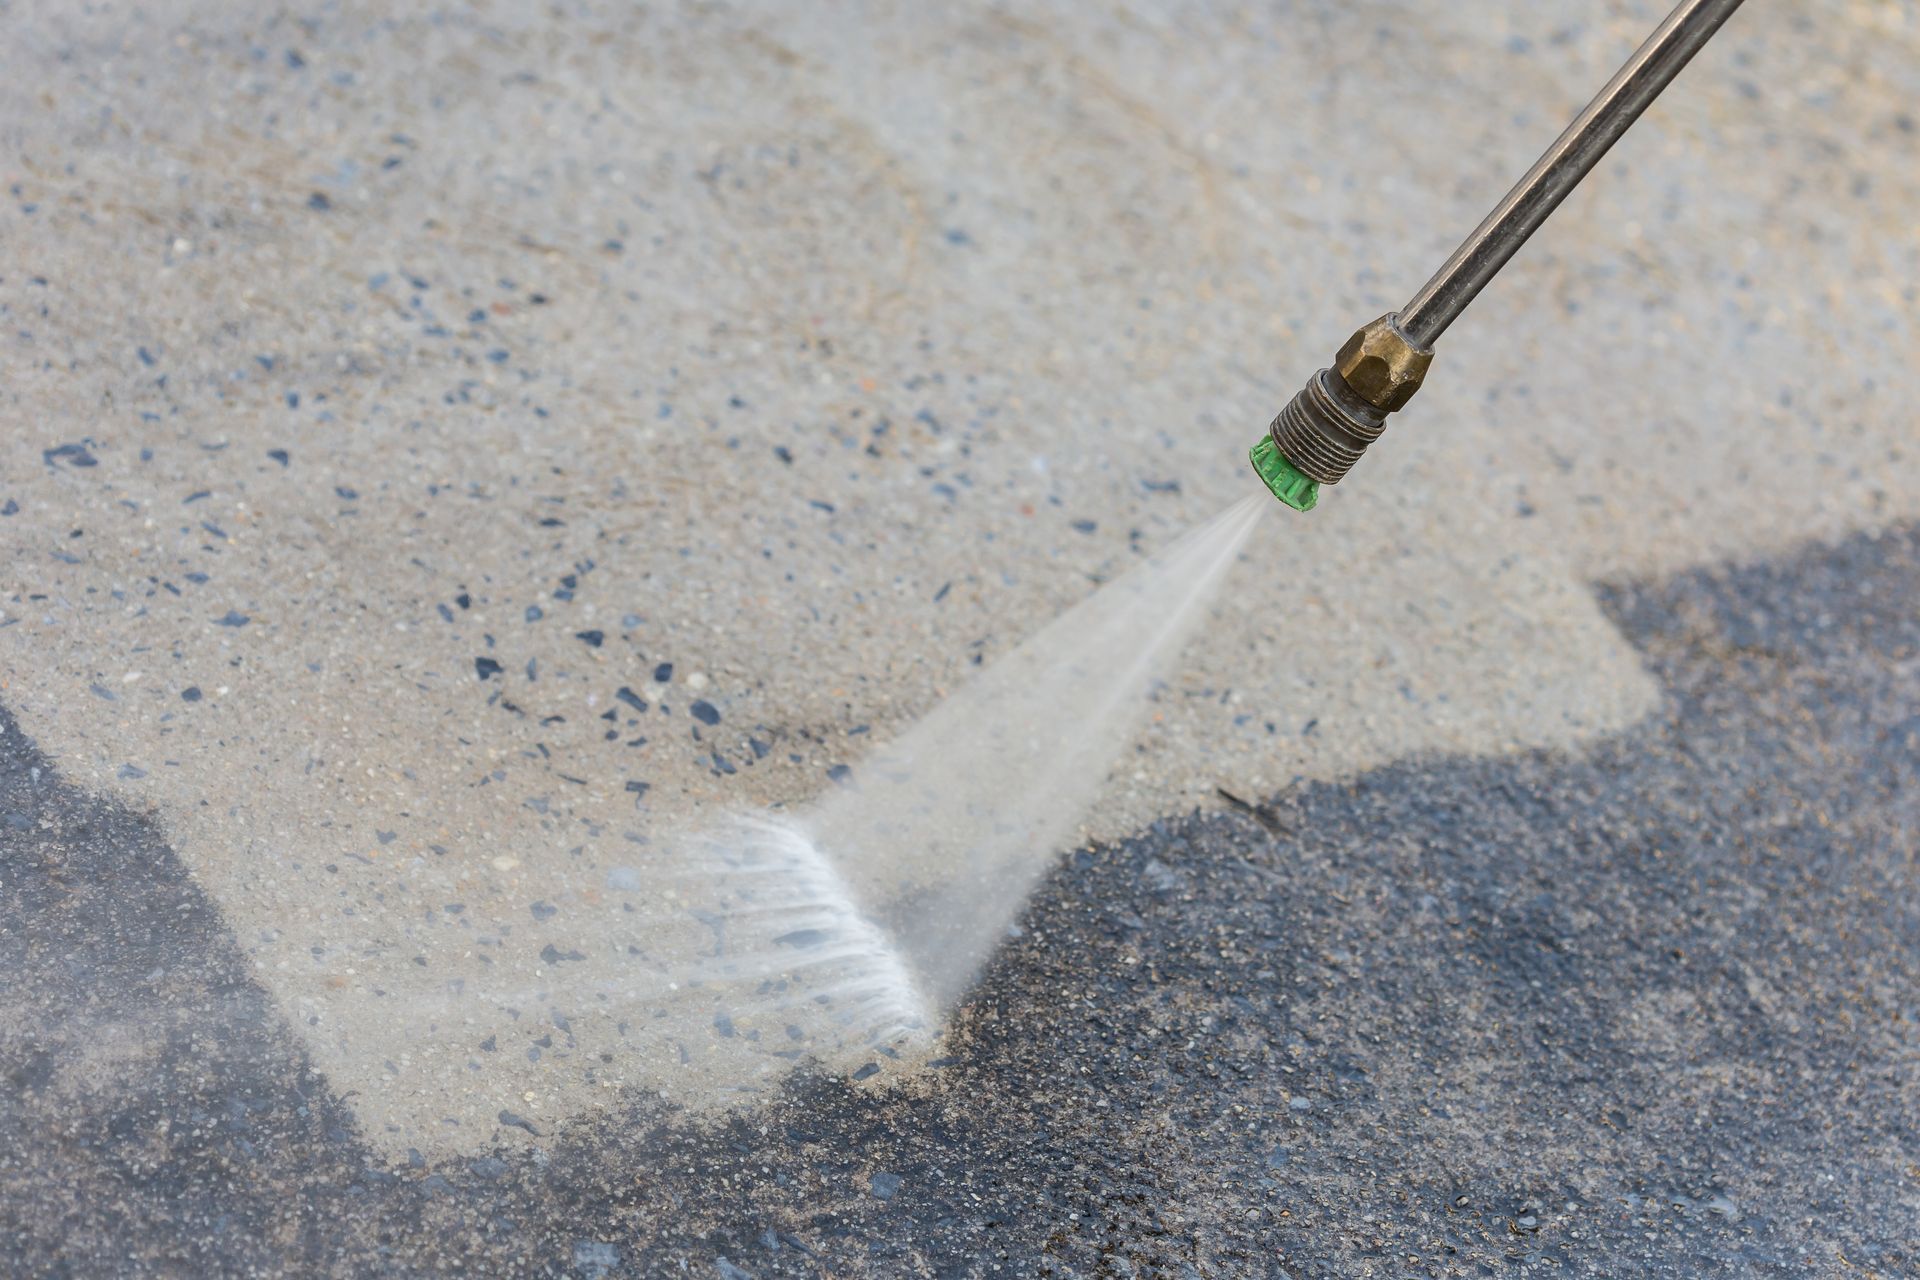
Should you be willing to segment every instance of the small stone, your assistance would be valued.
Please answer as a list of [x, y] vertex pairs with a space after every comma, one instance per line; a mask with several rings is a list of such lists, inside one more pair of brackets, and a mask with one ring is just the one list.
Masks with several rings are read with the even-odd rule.
[[1185, 887], [1187, 879], [1183, 873], [1174, 869], [1157, 858], [1149, 858], [1141, 871], [1141, 877], [1156, 896], [1167, 896], [1178, 892]]
[[870, 1178], [870, 1191], [875, 1198], [884, 1201], [890, 1201], [901, 1188], [903, 1180], [900, 1175], [888, 1172], [876, 1172]]
[[57, 462], [64, 462], [71, 466], [91, 468], [97, 465], [97, 460], [84, 445], [73, 443], [66, 443], [42, 451], [44, 463], [50, 466]]
[[599, 1280], [614, 1268], [620, 1265], [622, 1254], [617, 1246], [607, 1241], [575, 1241], [572, 1247], [572, 1265], [589, 1280]]

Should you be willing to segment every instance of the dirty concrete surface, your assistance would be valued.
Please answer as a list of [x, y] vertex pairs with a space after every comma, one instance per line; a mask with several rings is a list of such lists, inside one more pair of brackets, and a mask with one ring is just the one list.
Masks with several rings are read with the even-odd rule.
[[[923, 1070], [796, 1080], [719, 1132], [623, 1085], [613, 1018], [521, 1019], [463, 994], [481, 970], [467, 931], [492, 936], [491, 967], [537, 983], [614, 908], [615, 874], [711, 811], [799, 804], [1093, 586], [1245, 492], [1244, 446], [1352, 325], [1399, 302], [1659, 15], [1648, 4], [1037, 7], [727, 5], [680, 9], [23, 5], [0, 14], [3, 173], [0, 700], [7, 717], [5, 1071], [5, 1228], [30, 1274], [471, 1271], [537, 1274], [1474, 1274], [1899, 1274], [1915, 1265], [1912, 629], [1916, 290], [1920, 288], [1920, 11], [1882, 1], [1748, 7], [1450, 336], [1422, 400], [1311, 519], [1268, 522], [1084, 833]], [[1380, 111], [1382, 78], [1425, 109]]]
[[22, 1274], [705, 1276], [1901, 1276], [1920, 1266], [1914, 992], [1920, 976], [1915, 864], [1920, 802], [1920, 532], [1906, 531], [1730, 569], [1607, 587], [1600, 598], [1663, 686], [1663, 709], [1634, 730], [1573, 753], [1541, 751], [1498, 760], [1435, 756], [1286, 791], [1250, 811], [1188, 815], [1073, 853], [1049, 880], [955, 1021], [941, 1059], [911, 1078], [798, 1075], [769, 1104], [716, 1125], [631, 1094], [559, 1129], [550, 1145], [453, 1156], [387, 1155], [291, 1029], [154, 816], [65, 783], [8, 719], [0, 765], [7, 1014], [0, 1092], [0, 1225]]

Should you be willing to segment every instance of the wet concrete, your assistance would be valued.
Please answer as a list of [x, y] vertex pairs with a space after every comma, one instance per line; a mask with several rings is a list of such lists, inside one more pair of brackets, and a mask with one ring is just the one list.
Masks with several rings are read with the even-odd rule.
[[7, 719], [0, 782], [0, 961], [8, 977], [0, 1042], [0, 1237], [21, 1274], [699, 1276], [1904, 1275], [1920, 1266], [1916, 835], [1920, 828], [1920, 532], [1908, 529], [1749, 564], [1601, 588], [1601, 601], [1665, 691], [1653, 720], [1577, 753], [1409, 760], [1339, 784], [1308, 784], [1074, 853], [1051, 878], [958, 1018], [937, 1070], [893, 1083], [884, 1061], [861, 1081], [797, 1077], [769, 1108], [708, 1129], [633, 1099], [563, 1127], [552, 1146], [438, 1161], [387, 1160], [277, 1017], [234, 938], [168, 847], [152, 815], [71, 787]]

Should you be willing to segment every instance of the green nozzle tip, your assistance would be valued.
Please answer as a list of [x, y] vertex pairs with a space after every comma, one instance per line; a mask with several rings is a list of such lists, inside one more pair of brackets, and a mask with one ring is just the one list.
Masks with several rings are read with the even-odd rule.
[[1319, 484], [1301, 472], [1281, 454], [1270, 435], [1263, 435], [1250, 451], [1250, 458], [1253, 468], [1272, 493], [1283, 503], [1301, 512], [1311, 511], [1317, 503]]

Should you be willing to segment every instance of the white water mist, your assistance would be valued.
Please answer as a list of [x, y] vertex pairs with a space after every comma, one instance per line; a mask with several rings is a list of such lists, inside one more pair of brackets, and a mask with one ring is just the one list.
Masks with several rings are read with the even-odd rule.
[[[409, 1143], [456, 1137], [508, 1109], [546, 1133], [548, 1090], [582, 1076], [597, 1089], [641, 1089], [694, 1110], [745, 1101], [774, 1087], [805, 1059], [859, 1076], [865, 1063], [913, 1056], [932, 1036], [1093, 805], [1134, 737], [1156, 683], [1173, 677], [1181, 650], [1267, 503], [1256, 495], [1139, 563], [998, 659], [917, 723], [854, 764], [852, 781], [792, 818], [725, 820], [679, 836], [664, 834], [589, 893], [578, 889], [531, 908], [532, 918], [474, 931], [470, 944], [489, 956], [479, 974], [453, 981], [382, 982], [380, 1013], [401, 1038], [382, 1041], [382, 1058], [415, 1070], [404, 1082], [383, 1069], [368, 1079], [404, 1094], [387, 1113], [438, 1116], [440, 1127], [406, 1132]], [[331, 1008], [314, 1001], [295, 1009], [316, 1041], [337, 1035]]]
[[898, 972], [928, 1010], [943, 1011], [961, 996], [1042, 875], [1071, 840], [1133, 736], [1154, 684], [1168, 675], [1243, 543], [1268, 507], [1264, 494], [1240, 502], [1094, 593], [1004, 656], [911, 728], [856, 765], [852, 783], [800, 817], [798, 824], [864, 918], [879, 924], [895, 955], [873, 971]]

